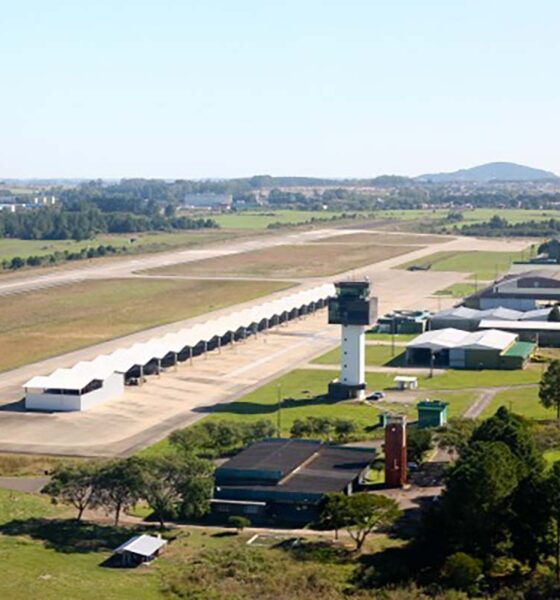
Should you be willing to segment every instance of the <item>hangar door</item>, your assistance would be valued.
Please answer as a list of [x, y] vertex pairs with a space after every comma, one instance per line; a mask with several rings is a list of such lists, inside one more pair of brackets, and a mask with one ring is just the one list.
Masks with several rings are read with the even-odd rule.
[[449, 355], [450, 358], [449, 363], [450, 368], [464, 368], [466, 361], [466, 350], [462, 348], [456, 348], [450, 350]]

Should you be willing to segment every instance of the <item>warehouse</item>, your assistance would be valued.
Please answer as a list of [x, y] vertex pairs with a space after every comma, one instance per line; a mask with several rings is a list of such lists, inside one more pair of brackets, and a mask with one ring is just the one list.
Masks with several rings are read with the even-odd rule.
[[538, 309], [538, 302], [560, 302], [560, 270], [539, 269], [518, 274], [508, 275], [490, 286], [473, 294], [465, 299], [465, 305], [474, 308], [483, 309], [494, 308], [499, 306], [524, 311]]
[[492, 319], [496, 321], [515, 321], [523, 317], [523, 312], [502, 307], [497, 307], [485, 310], [481, 310], [465, 307], [467, 306], [461, 306], [438, 312], [432, 316], [429, 323], [429, 328], [433, 330], [440, 329], [450, 328], [460, 329], [466, 331], [476, 331], [479, 327], [479, 323], [484, 319]]
[[84, 361], [68, 369], [59, 369], [47, 377], [35, 377], [24, 384], [26, 409], [52, 411], [82, 411], [122, 395], [124, 384], [142, 384], [148, 375], [161, 374], [166, 368], [173, 367], [200, 354], [257, 334], [262, 331], [324, 308], [334, 292], [333, 284], [325, 284], [317, 287], [290, 294], [275, 300], [249, 308], [154, 339], [117, 350], [109, 355], [102, 355], [91, 361]]
[[531, 342], [521, 342], [516, 334], [499, 330], [494, 328], [481, 331], [470, 332], [450, 328], [439, 330], [429, 331], [407, 344], [406, 356], [408, 364], [421, 364], [462, 369], [522, 369], [530, 359], [535, 347]]
[[[518, 335], [520, 340], [526, 342], [532, 342], [538, 346], [547, 347], [560, 347], [560, 322], [542, 321], [532, 321], [526, 320], [524, 321], [517, 321], [504, 323], [500, 323], [499, 326], [502, 330], [510, 332]], [[491, 329], [497, 326], [496, 321], [490, 320], [483, 320], [480, 324], [480, 329]]]
[[397, 310], [390, 313], [386, 314], [378, 318], [376, 331], [380, 333], [411, 334], [415, 333], [419, 334], [426, 330], [428, 321], [432, 313], [424, 310], [413, 311], [405, 310]]
[[302, 526], [314, 521], [318, 515], [320, 503], [327, 492], [343, 492], [349, 495], [357, 490], [370, 464], [375, 457], [375, 450], [362, 448], [331, 446], [315, 440], [274, 438], [252, 444], [216, 470], [214, 497], [211, 510], [216, 517], [225, 518], [231, 515], [243, 515], [255, 522], [264, 523], [268, 522], [293, 526]]

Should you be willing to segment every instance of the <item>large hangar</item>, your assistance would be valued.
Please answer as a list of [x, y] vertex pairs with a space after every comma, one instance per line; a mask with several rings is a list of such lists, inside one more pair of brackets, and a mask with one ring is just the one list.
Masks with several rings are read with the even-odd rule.
[[465, 369], [519, 369], [524, 367], [534, 350], [535, 345], [529, 342], [520, 342], [518, 336], [514, 333], [493, 329], [471, 332], [450, 328], [426, 332], [407, 344], [406, 356], [408, 364], [420, 364]]
[[125, 384], [141, 384], [148, 375], [159, 374], [166, 369], [206, 352], [250, 337], [268, 329], [326, 307], [328, 300], [336, 292], [333, 284], [326, 284], [291, 294], [280, 298], [184, 329], [126, 348], [119, 349], [109, 355], [101, 355], [91, 361], [83, 361], [68, 369], [59, 369], [50, 375], [34, 377], [24, 384], [26, 410], [56, 411], [80, 411], [89, 409], [105, 401], [115, 399], [123, 394]]

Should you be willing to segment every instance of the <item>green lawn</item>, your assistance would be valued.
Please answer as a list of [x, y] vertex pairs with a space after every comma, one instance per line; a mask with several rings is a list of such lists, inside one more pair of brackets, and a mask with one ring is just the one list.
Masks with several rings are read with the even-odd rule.
[[435, 291], [435, 295], [440, 296], [445, 296], [455, 298], [463, 298], [472, 294], [483, 287], [487, 282], [481, 282], [477, 284], [469, 282], [465, 283], [457, 283], [436, 292]]
[[522, 252], [464, 251], [466, 252], [438, 252], [398, 266], [399, 269], [405, 269], [414, 265], [421, 266], [430, 266], [431, 269], [439, 271], [449, 271], [470, 273], [474, 277], [476, 276], [480, 281], [487, 280], [493, 280], [509, 269], [513, 260], [518, 260], [522, 258]]
[[505, 391], [498, 392], [483, 412], [481, 416], [484, 418], [493, 415], [500, 406], [504, 406], [512, 411], [528, 418], [537, 419], [554, 419], [557, 412], [553, 409], [546, 409], [540, 404], [538, 396], [538, 386], [531, 388], [514, 389]]
[[[250, 211], [235, 213], [212, 215], [211, 216], [222, 228], [231, 229], [242, 229], [246, 230], [251, 229], [266, 229], [269, 224], [275, 223], [290, 224], [295, 225], [305, 223], [313, 219], [329, 219], [333, 217], [339, 217], [343, 211], [315, 211], [293, 210], [264, 210], [262, 211]], [[328, 221], [323, 222], [319, 222], [318, 225], [328, 225]], [[357, 211], [348, 211], [352, 213]]]
[[[390, 344], [393, 336], [389, 333], [366, 332], [366, 340], [375, 341], [385, 341]], [[395, 334], [394, 338], [396, 342], [407, 342], [412, 340], [420, 334]]]
[[449, 369], [442, 374], [434, 375], [433, 379], [426, 376], [419, 377], [419, 389], [457, 389], [480, 388], [505, 387], [529, 384], [535, 384], [539, 382], [541, 375], [540, 371], [535, 369], [513, 370], [484, 370], [480, 371], [464, 370], [453, 370]]
[[[395, 346], [395, 352], [393, 354], [391, 345], [383, 345], [366, 345], [365, 350], [365, 361], [367, 366], [402, 366], [404, 363], [405, 352], [402, 346]], [[339, 347], [311, 361], [315, 364], [327, 364], [340, 365], [341, 349]]]
[[73, 521], [63, 521], [55, 525], [43, 519], [50, 517], [66, 518], [69, 514], [66, 509], [51, 505], [47, 498], [0, 489], [0, 551], [5, 575], [0, 578], [0, 597], [9, 600], [27, 600], [31, 599], [52, 600], [155, 600], [163, 597], [157, 574], [157, 565], [145, 569], [133, 570], [105, 568], [99, 565], [110, 555], [110, 549], [125, 540], [133, 533], [106, 526], [77, 528]]

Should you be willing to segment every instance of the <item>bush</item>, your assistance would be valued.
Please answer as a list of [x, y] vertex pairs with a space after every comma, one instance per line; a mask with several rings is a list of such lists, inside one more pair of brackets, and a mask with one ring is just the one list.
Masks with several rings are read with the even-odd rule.
[[476, 593], [479, 581], [482, 575], [482, 567], [480, 561], [463, 552], [457, 552], [447, 557], [444, 565], [442, 574], [445, 582], [449, 587], [472, 594]]
[[233, 515], [228, 518], [228, 525], [238, 530], [238, 533], [242, 532], [244, 528], [248, 527], [252, 524], [249, 518], [242, 516], [237, 516]]

